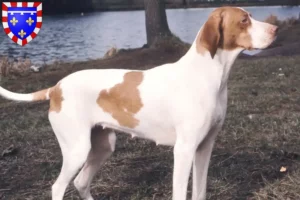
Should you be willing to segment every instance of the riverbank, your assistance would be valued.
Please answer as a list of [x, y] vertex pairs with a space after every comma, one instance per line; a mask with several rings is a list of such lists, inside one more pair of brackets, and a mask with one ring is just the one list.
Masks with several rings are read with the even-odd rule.
[[[246, 59], [244, 58], [251, 59], [258, 57], [281, 56], [285, 56], [296, 55], [300, 54], [300, 45], [299, 41], [300, 35], [300, 18], [298, 19], [294, 17], [281, 21], [276, 17], [276, 16], [270, 15], [266, 20], [267, 22], [280, 26], [278, 36], [275, 42], [267, 49], [261, 52], [251, 56], [246, 54], [240, 54], [239, 58]], [[15, 76], [26, 76], [34, 71], [47, 70], [47, 68], [52, 68], [56, 67], [55, 71], [75, 71], [82, 68], [73, 67], [72, 69], [73, 64], [75, 66], [81, 65], [84, 66], [83, 68], [91, 66], [94, 67], [93, 63], [101, 62], [99, 65], [106, 65], [106, 59], [101, 59], [93, 60], [86, 62], [55, 62], [51, 65], [44, 63], [43, 65], [31, 66], [36, 63], [32, 63], [28, 58], [17, 57], [13, 58], [0, 57], [0, 77]], [[190, 44], [181, 42], [176, 36], [174, 38], [162, 44], [161, 48], [153, 49], [144, 48], [126, 49], [122, 49], [112, 48], [108, 50], [104, 58], [114, 58], [117, 63], [120, 56], [126, 57], [126, 55], [136, 57], [141, 55], [144, 59], [143, 53], [148, 54], [153, 56], [153, 60], [157, 60], [155, 57], [162, 54], [169, 56], [167, 52], [169, 51], [178, 53], [178, 50], [174, 49], [178, 47], [180, 50], [180, 55], [184, 54], [190, 46]], [[175, 54], [174, 60], [178, 54]], [[115, 67], [118, 68], [118, 65]]]

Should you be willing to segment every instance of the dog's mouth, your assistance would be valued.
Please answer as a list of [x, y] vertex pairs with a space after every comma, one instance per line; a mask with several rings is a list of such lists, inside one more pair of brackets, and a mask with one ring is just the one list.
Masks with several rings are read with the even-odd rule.
[[275, 42], [277, 38], [277, 35], [274, 35], [273, 37], [269, 39], [270, 43], [269, 41], [265, 48], [262, 49], [266, 49], [267, 48]]
[[266, 39], [265, 40], [265, 45], [261, 47], [257, 48], [253, 48], [252, 50], [262, 50], [266, 49], [276, 41], [277, 37], [277, 35], [275, 35], [270, 37]]

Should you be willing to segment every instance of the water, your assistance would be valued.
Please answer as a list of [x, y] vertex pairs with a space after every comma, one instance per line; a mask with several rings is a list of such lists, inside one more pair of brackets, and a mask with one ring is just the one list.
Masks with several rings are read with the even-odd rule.
[[[20, 46], [11, 41], [7, 35], [2, 31], [0, 31], [0, 55], [7, 55], [15, 57], [26, 56], [30, 58], [33, 63], [41, 63], [45, 62], [50, 63], [56, 61], [80, 61], [101, 58], [109, 48], [113, 47], [122, 48], [131, 48], [140, 47], [146, 43], [145, 20], [145, 16], [144, 11], [125, 11], [123, 12], [99, 12], [87, 14], [83, 16], [79, 14], [50, 16], [44, 16], [42, 28], [37, 37], [31, 42], [23, 47]], [[209, 14], [215, 8], [196, 8], [194, 9], [177, 9], [167, 10], [167, 15], [169, 26], [172, 32], [186, 42], [192, 43], [199, 29], [203, 25]], [[280, 20], [292, 17], [298, 17], [300, 11], [300, 7], [286, 7], [274, 6], [272, 7], [247, 7], [246, 10], [252, 13], [253, 17], [259, 20], [264, 20], [271, 14], [278, 16]]]

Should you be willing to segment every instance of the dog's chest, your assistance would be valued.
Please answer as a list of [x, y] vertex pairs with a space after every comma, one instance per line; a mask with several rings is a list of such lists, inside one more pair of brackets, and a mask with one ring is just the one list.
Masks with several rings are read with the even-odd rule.
[[217, 98], [215, 109], [213, 114], [212, 125], [214, 127], [218, 126], [222, 126], [223, 123], [225, 119], [227, 107], [227, 88], [225, 92], [220, 93], [219, 98]]

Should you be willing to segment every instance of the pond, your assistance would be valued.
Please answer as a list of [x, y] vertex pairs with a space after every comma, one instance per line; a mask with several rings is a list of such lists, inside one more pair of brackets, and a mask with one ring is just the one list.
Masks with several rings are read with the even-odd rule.
[[[140, 47], [146, 43], [145, 20], [145, 16], [144, 11], [123, 11], [121, 12], [96, 12], [83, 15], [79, 14], [50, 16], [44, 16], [41, 30], [36, 38], [24, 47], [18, 45], [11, 41], [4, 31], [0, 31], [0, 55], [7, 55], [11, 57], [20, 57], [27, 56], [36, 64], [44, 62], [51, 63], [55, 61], [80, 61], [101, 58], [109, 48], [113, 47], [122, 48], [131, 48]], [[192, 43], [199, 29], [203, 25], [209, 14], [215, 8], [194, 8], [192, 9], [167, 9], [167, 15], [169, 26], [172, 32], [186, 42]], [[264, 20], [271, 14], [278, 16], [280, 20], [292, 17], [298, 17], [300, 11], [300, 7], [291, 7], [271, 6], [269, 7], [246, 7], [245, 9], [252, 13], [253, 17], [259, 20]]]

